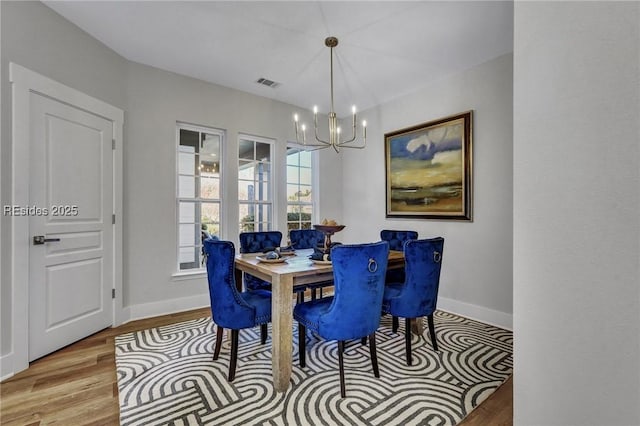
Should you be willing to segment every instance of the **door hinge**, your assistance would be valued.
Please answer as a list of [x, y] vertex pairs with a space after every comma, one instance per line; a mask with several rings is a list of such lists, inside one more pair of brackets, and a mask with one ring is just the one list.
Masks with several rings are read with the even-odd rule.
[[116, 289], [112, 289], [112, 299], [115, 299], [116, 297]]
[[112, 150], [115, 150], [116, 148], [116, 140], [114, 139], [112, 139]]
[[112, 214], [112, 224], [115, 224], [116, 222], [116, 215], [114, 214]]

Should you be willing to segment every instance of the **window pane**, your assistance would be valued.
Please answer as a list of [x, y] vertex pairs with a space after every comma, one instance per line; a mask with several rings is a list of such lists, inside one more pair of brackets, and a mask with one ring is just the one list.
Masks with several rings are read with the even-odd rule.
[[219, 162], [213, 160], [213, 157], [204, 157], [200, 156], [200, 163], [199, 167], [200, 175], [210, 177], [220, 177], [219, 170]]
[[191, 202], [179, 202], [179, 223], [196, 223], [195, 208], [195, 203]]
[[199, 267], [197, 264], [199, 255], [199, 249], [196, 247], [181, 247], [179, 250], [179, 259], [180, 269], [187, 269]]
[[202, 136], [202, 147], [200, 153], [207, 156], [218, 157], [220, 152], [220, 136], [215, 134], [211, 134], [203, 133]]
[[220, 203], [202, 203], [201, 208], [201, 218], [200, 222], [204, 225], [216, 223], [220, 222]]
[[287, 166], [287, 183], [299, 183], [299, 176], [298, 172], [299, 168], [297, 167], [291, 166]]
[[254, 157], [258, 160], [271, 162], [271, 145], [267, 143], [256, 142], [256, 157]]
[[287, 159], [287, 165], [298, 166], [299, 166], [299, 159], [300, 157], [298, 152], [293, 150], [288, 150]]
[[288, 202], [298, 202], [299, 200], [299, 193], [298, 195], [299, 189], [299, 185], [297, 185], [287, 184], [287, 198]]
[[300, 151], [300, 166], [305, 167], [311, 168], [312, 167], [311, 160], [311, 155], [312, 153], [308, 151]]
[[187, 152], [198, 152], [199, 142], [199, 132], [185, 129], [180, 129], [180, 141], [179, 145], [183, 147], [189, 147]]
[[219, 184], [220, 180], [216, 178], [209, 178], [201, 177], [200, 182], [200, 197], [204, 199], [220, 199], [220, 189]]
[[196, 161], [196, 155], [180, 152], [179, 155], [179, 163], [178, 168], [179, 174], [191, 175], [195, 175]]
[[239, 155], [239, 159], [253, 160], [255, 159], [254, 152], [254, 141], [244, 140], [241, 139], [239, 142], [239, 149], [238, 151]]
[[205, 230], [211, 235], [219, 237], [220, 235], [220, 224], [218, 223], [212, 223], [210, 224], [203, 224], [202, 227]]
[[271, 205], [257, 205], [256, 208], [256, 215], [257, 213], [256, 221], [259, 222], [272, 222], [271, 211]]
[[307, 185], [300, 185], [299, 194], [299, 198], [301, 202], [311, 203], [312, 201], [312, 193], [311, 186]]
[[195, 198], [195, 178], [188, 176], [179, 176], [179, 185], [178, 196], [181, 198]]
[[238, 182], [238, 194], [239, 200], [243, 200], [247, 201], [248, 200], [250, 201], [255, 200], [255, 185], [253, 181], [244, 181], [242, 180]]
[[306, 185], [311, 185], [312, 183], [311, 169], [304, 168], [300, 168], [300, 183]]
[[253, 161], [249, 162], [244, 161], [240, 161], [239, 164], [238, 178], [241, 179], [249, 180], [253, 180], [255, 175], [254, 171], [254, 167], [255, 163]]
[[179, 224], [179, 246], [187, 246], [197, 244], [200, 242], [200, 230], [198, 224]]

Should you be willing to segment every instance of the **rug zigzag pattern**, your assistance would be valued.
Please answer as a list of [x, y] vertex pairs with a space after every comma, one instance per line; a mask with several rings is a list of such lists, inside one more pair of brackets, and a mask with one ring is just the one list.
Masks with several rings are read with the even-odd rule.
[[225, 340], [219, 360], [213, 362], [214, 328], [210, 317], [123, 335], [116, 337], [116, 358], [121, 418], [121, 425], [289, 425], [293, 424], [336, 425], [456, 425], [512, 374], [512, 332], [441, 311], [434, 314], [440, 352], [433, 352], [427, 330], [422, 336], [413, 336], [413, 364], [410, 368], [405, 362], [403, 326], [397, 333], [392, 333], [390, 317], [383, 317], [376, 335], [381, 378], [373, 378], [368, 348], [357, 341], [347, 342], [344, 359], [348, 398], [340, 398], [337, 364], [337, 344], [307, 334], [307, 368], [298, 367], [297, 340], [294, 336], [292, 387], [286, 393], [276, 393], [272, 387], [270, 341], [261, 346], [258, 328], [241, 331], [236, 378], [231, 385], [226, 378], [229, 361], [229, 342]]

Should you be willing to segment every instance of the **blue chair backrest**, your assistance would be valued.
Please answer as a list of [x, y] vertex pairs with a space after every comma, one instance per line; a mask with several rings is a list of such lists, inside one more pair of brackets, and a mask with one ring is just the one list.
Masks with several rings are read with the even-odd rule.
[[255, 308], [244, 301], [236, 287], [234, 272], [235, 247], [232, 242], [210, 239], [206, 239], [203, 244], [207, 258], [207, 272], [212, 315], [213, 321], [221, 327], [233, 329], [249, 328], [255, 326]]
[[303, 249], [314, 248], [319, 245], [323, 245], [324, 241], [324, 234], [318, 230], [312, 229], [300, 229], [296, 230], [291, 230], [289, 235], [290, 237], [291, 246], [295, 249]]
[[269, 248], [274, 249], [281, 246], [282, 234], [280, 231], [260, 231], [258, 232], [244, 232], [239, 234], [240, 244], [240, 253], [254, 253], [261, 252]]
[[381, 240], [389, 242], [390, 250], [402, 251], [404, 243], [409, 240], [414, 240], [418, 239], [418, 233], [414, 231], [402, 230], [382, 230], [380, 233]]
[[319, 332], [325, 339], [342, 340], [354, 339], [367, 336], [375, 331], [379, 325], [384, 289], [385, 275], [387, 268], [389, 246], [387, 242], [377, 242], [377, 243], [335, 246], [331, 251], [335, 288], [333, 301], [326, 314], [320, 317]]
[[438, 237], [431, 239], [415, 240], [406, 242], [404, 247], [405, 267], [406, 278], [401, 296], [404, 316], [412, 318], [432, 314], [436, 308], [442, 260], [444, 238]]

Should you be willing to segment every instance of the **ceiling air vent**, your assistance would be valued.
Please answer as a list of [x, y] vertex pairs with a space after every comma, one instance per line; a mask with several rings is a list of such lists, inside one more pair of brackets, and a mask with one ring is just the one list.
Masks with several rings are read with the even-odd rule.
[[259, 78], [256, 82], [256, 83], [267, 86], [273, 88], [277, 87], [280, 83], [275, 82], [271, 80], [264, 78]]

